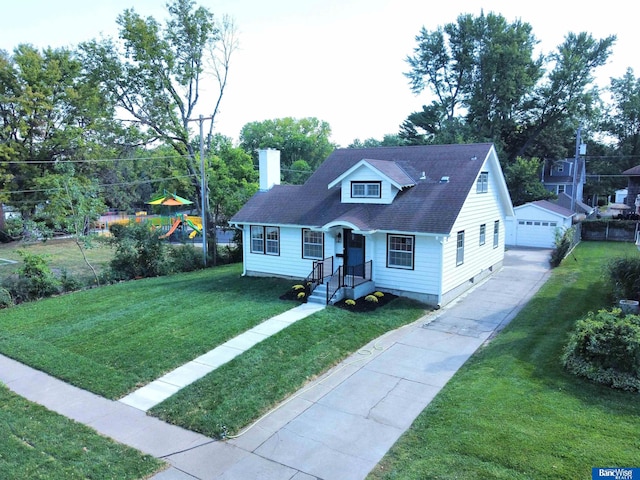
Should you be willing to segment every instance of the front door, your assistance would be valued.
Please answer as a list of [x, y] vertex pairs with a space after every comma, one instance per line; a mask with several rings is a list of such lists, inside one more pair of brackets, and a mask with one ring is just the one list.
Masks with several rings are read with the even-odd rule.
[[345, 245], [345, 259], [346, 275], [350, 275], [364, 277], [365, 251], [365, 240], [363, 235], [355, 234], [349, 229], [344, 229]]

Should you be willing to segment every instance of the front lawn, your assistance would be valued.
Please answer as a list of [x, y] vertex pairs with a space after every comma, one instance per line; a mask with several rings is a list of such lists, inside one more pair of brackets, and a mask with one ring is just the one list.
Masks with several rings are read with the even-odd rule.
[[118, 398], [208, 351], [265, 320], [295, 306], [292, 302], [279, 301], [278, 294], [290, 287], [290, 282], [282, 279], [241, 277], [241, 265], [237, 264], [185, 274], [126, 282], [20, 305], [0, 312], [0, 352], [15, 359], [82, 388], [112, 399]]
[[560, 356], [575, 321], [588, 312], [610, 306], [609, 287], [604, 283], [603, 268], [609, 258], [639, 254], [634, 244], [583, 242], [561, 265], [533, 299], [500, 335], [470, 359], [415, 421], [412, 426], [367, 478], [381, 479], [590, 479], [592, 467], [640, 467], [640, 403], [638, 394], [615, 391], [572, 376], [561, 367]]
[[352, 312], [332, 306], [299, 321], [260, 343], [230, 362], [218, 368], [197, 382], [187, 387], [152, 409], [151, 413], [168, 422], [217, 438], [237, 433], [308, 382], [374, 339], [389, 331], [416, 320], [426, 313], [424, 305], [404, 298], [398, 298], [372, 312]]
[[164, 467], [164, 462], [117, 443], [97, 434], [91, 429], [28, 401], [8, 390], [4, 385], [0, 384], [0, 478], [7, 480], [12, 479], [114, 479], [122, 480], [146, 478]]

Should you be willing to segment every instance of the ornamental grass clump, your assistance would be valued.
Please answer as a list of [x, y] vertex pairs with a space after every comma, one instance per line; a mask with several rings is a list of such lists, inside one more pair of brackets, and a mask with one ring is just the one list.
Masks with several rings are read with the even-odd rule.
[[379, 291], [377, 291], [373, 293], [374, 296], [378, 298], [380, 298], [384, 297], [384, 293]]
[[356, 301], [352, 299], [348, 299], [343, 303], [348, 306], [354, 306], [356, 305]]

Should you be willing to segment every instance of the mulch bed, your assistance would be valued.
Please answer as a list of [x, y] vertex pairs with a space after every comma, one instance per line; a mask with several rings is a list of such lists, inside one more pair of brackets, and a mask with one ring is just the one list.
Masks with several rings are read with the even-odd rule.
[[[378, 297], [378, 302], [369, 301], [365, 300], [365, 296], [359, 298], [355, 300], [355, 305], [347, 304], [345, 299], [335, 303], [334, 306], [355, 312], [370, 312], [382, 307], [397, 297], [398, 296], [390, 293], [383, 292], [384, 296]], [[298, 293], [304, 290], [294, 290], [289, 290], [279, 297], [282, 300], [291, 301], [295, 301], [299, 303], [306, 303], [308, 294], [307, 294], [301, 299], [298, 298]]]
[[398, 296], [390, 293], [383, 292], [384, 296], [378, 298], [378, 302], [369, 301], [365, 300], [365, 297], [361, 297], [355, 300], [355, 305], [350, 305], [346, 303], [346, 298], [334, 304], [336, 307], [355, 312], [370, 312], [382, 307], [397, 297]]

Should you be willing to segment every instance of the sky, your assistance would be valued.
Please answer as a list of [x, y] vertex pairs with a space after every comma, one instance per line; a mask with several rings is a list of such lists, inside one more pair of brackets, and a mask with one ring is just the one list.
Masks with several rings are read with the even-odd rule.
[[[239, 49], [233, 54], [228, 82], [214, 130], [237, 140], [242, 127], [250, 122], [287, 117], [315, 117], [328, 123], [332, 130], [331, 141], [346, 148], [355, 139], [381, 138], [386, 134], [395, 134], [408, 115], [431, 101], [427, 94], [413, 95], [404, 73], [409, 70], [405, 59], [416, 46], [415, 38], [422, 27], [430, 31], [456, 20], [460, 14], [500, 13], [510, 22], [518, 19], [531, 25], [541, 53], [550, 53], [571, 32], [588, 32], [598, 39], [613, 35], [618, 36], [609, 63], [595, 72], [600, 86], [607, 86], [611, 77], [620, 78], [629, 67], [640, 76], [640, 56], [636, 53], [640, 40], [640, 29], [627, 1], [583, 2], [564, 1], [466, 0], [436, 2], [425, 0], [198, 0], [197, 4], [206, 7], [219, 17], [226, 13], [234, 19], [239, 33]], [[116, 17], [129, 7], [142, 15], [164, 20], [167, 14], [164, 0], [1, 0], [0, 49], [10, 51], [23, 42], [40, 48], [74, 47], [81, 42], [104, 36], [117, 37]], [[211, 106], [198, 112], [208, 116]]]

